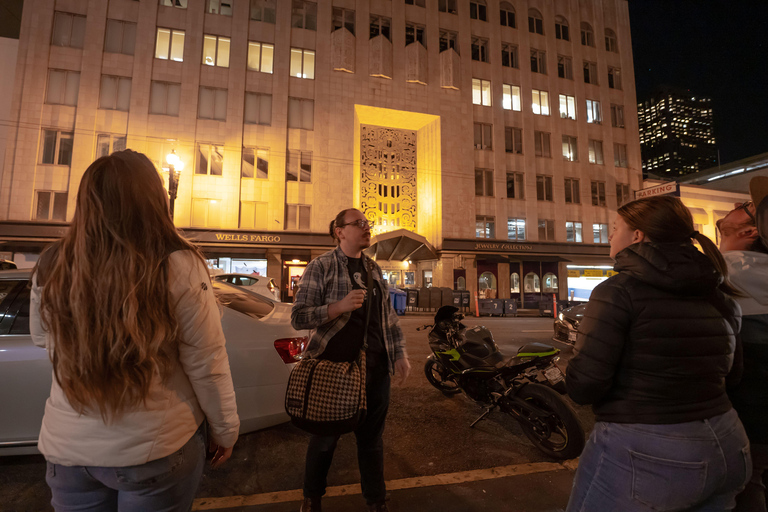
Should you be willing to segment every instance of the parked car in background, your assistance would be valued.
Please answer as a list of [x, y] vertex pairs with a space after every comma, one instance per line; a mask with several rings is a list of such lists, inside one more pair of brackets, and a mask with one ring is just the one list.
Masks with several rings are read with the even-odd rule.
[[570, 345], [574, 345], [576, 340], [578, 327], [581, 320], [582, 320], [587, 303], [585, 302], [560, 311], [554, 321], [554, 333], [553, 340]]
[[271, 298], [279, 302], [280, 301], [279, 288], [273, 278], [252, 274], [225, 273], [221, 274], [216, 274], [211, 277], [215, 280], [246, 288], [263, 296]]
[[[289, 421], [284, 409], [284, 398], [289, 374], [295, 363], [299, 359], [308, 340], [306, 331], [295, 331], [290, 324], [290, 305], [256, 295], [242, 288], [222, 282], [213, 281], [214, 292], [223, 307], [222, 323], [235, 391], [238, 411], [241, 421], [240, 434], [250, 432]], [[0, 271], [0, 409], [3, 418], [0, 422], [0, 456], [38, 453], [36, 447], [45, 404], [50, 392], [52, 373], [51, 363], [45, 349], [35, 346], [32, 342], [29, 329], [30, 295], [29, 281], [31, 273], [27, 270]]]

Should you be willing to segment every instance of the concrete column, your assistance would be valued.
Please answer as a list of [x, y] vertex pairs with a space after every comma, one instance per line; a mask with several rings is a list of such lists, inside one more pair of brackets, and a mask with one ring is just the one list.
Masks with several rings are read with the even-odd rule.
[[510, 298], [510, 263], [498, 263], [497, 271], [498, 275], [497, 290], [497, 298], [502, 299], [506, 299]]
[[476, 313], [475, 302], [475, 295], [478, 290], [478, 279], [476, 261], [476, 257], [473, 255], [463, 255], [464, 267], [466, 270], [466, 288], [470, 294], [470, 311], [473, 315]]

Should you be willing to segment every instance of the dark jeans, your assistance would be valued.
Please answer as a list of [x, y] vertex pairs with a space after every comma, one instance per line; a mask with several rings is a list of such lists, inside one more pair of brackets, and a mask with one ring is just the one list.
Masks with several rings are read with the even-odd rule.
[[766, 512], [766, 480], [768, 477], [768, 445], [764, 444], [751, 444], [752, 470], [752, 478], [747, 484], [744, 490], [736, 497], [737, 505], [733, 512]]
[[[355, 431], [358, 453], [358, 462], [361, 478], [362, 493], [368, 504], [384, 501], [386, 492], [384, 477], [383, 448], [382, 436], [389, 404], [390, 392], [390, 376], [386, 362], [374, 368], [368, 368], [366, 378], [367, 404], [367, 414], [363, 423]], [[319, 436], [313, 435], [310, 440], [307, 452], [303, 493], [305, 497], [321, 497], [326, 493], [327, 477], [339, 436]]]

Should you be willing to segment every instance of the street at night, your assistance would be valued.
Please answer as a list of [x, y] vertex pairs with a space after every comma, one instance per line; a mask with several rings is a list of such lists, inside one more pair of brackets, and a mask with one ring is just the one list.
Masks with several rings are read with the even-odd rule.
[[[430, 352], [425, 331], [417, 332], [416, 328], [432, 320], [425, 314], [406, 314], [400, 321], [406, 336], [412, 371], [404, 387], [392, 389], [392, 399], [385, 434], [385, 476], [390, 485], [390, 508], [394, 511], [425, 510], [453, 510], [465, 512], [487, 510], [536, 512], [563, 509], [567, 503], [573, 471], [575, 464], [563, 465], [539, 452], [527, 439], [516, 422], [497, 411], [471, 429], [469, 425], [483, 410], [462, 395], [446, 397], [428, 384], [423, 371], [424, 361]], [[304, 459], [308, 437], [289, 423], [239, 437], [231, 460], [218, 470], [206, 470], [195, 503], [195, 510], [243, 510], [263, 512], [298, 511], [303, 477]], [[0, 510], [49, 511], [50, 492], [45, 483], [45, 463], [41, 456], [0, 458]], [[552, 318], [498, 317], [466, 317], [465, 325], [485, 325], [491, 329], [502, 352], [513, 354], [521, 344], [534, 341], [553, 344], [562, 350], [560, 364], [564, 368], [572, 352], [570, 347], [552, 341]], [[345, 435], [340, 441], [328, 479], [329, 495], [323, 506], [332, 511], [360, 510], [364, 502], [360, 494], [354, 435]], [[594, 423], [589, 407], [575, 407], [583, 427], [588, 432]]]

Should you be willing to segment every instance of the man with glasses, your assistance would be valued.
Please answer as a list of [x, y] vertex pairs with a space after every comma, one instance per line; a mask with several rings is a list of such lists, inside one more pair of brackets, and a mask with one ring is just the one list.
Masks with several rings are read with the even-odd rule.
[[768, 226], [765, 222], [768, 206], [768, 200], [763, 201], [768, 193], [768, 178], [753, 178], [750, 183], [751, 201], [737, 205], [727, 216], [716, 223], [721, 236], [720, 249], [728, 266], [730, 282], [741, 295], [735, 298], [742, 308], [742, 326], [737, 343], [741, 343], [742, 363], [738, 359], [733, 363], [736, 368], [741, 367], [741, 378], [737, 384], [729, 386], [728, 395], [742, 422], [750, 440], [753, 469], [752, 478], [742, 493], [738, 495], [735, 511], [766, 511], [766, 488], [763, 480], [768, 469], [768, 253], [762, 240], [768, 233]]
[[[371, 244], [370, 223], [357, 209], [348, 209], [340, 212], [330, 224], [329, 233], [337, 243], [338, 247], [309, 262], [299, 282], [292, 313], [292, 324], [295, 329], [313, 329], [305, 357], [322, 358], [334, 361], [351, 361], [357, 358], [363, 345], [364, 335], [367, 331], [366, 369], [367, 413], [364, 422], [355, 430], [362, 491], [370, 512], [386, 512], [382, 435], [390, 398], [390, 374], [395, 374], [395, 384], [403, 384], [410, 371], [404, 337], [395, 312], [390, 302], [388, 289], [379, 266], [362, 252]], [[321, 498], [325, 493], [328, 473], [339, 436], [323, 436], [313, 435], [309, 443], [306, 459], [302, 512], [320, 512]]]

